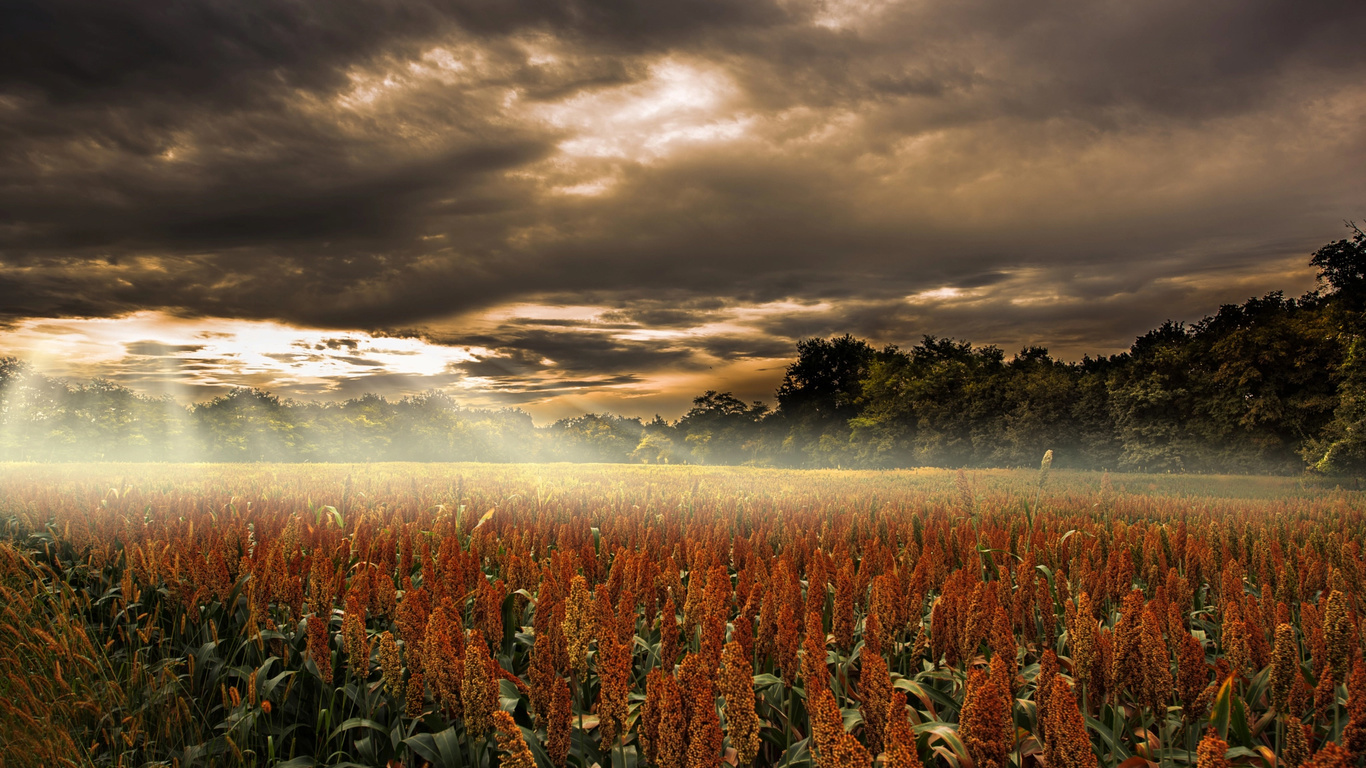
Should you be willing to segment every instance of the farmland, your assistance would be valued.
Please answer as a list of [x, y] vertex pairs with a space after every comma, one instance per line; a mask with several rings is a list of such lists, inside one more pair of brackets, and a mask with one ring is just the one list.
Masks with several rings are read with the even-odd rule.
[[1361, 493], [1284, 478], [991, 470], [819, 471], [609, 465], [96, 465], [0, 466], [0, 765], [423, 766], [872, 766], [948, 765], [952, 768], [1348, 765], [1366, 755], [1366, 663], [1362, 662], [1365, 524]]

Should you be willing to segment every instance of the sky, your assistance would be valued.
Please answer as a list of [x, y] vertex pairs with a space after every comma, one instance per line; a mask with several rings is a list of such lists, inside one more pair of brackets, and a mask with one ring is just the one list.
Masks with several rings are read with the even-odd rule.
[[745, 399], [770, 399], [800, 338], [844, 334], [908, 348], [926, 334], [1015, 349], [1040, 344], [1064, 359], [1118, 352], [1165, 319], [1191, 321], [1269, 290], [1295, 295], [1316, 287], [1308, 255], [1366, 216], [1366, 4], [1355, 0], [671, 0], [267, 0], [112, 3], [105, 0], [17, 0], [0, 7], [0, 355], [19, 355], [51, 375], [103, 379], [192, 402], [248, 385], [303, 400], [447, 390], [468, 406], [524, 408], [541, 422], [593, 410], [676, 419], [704, 389], [730, 390]]

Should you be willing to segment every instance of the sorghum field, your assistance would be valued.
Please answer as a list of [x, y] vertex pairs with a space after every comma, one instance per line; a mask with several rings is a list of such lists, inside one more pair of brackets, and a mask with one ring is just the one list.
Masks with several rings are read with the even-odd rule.
[[0, 765], [343, 766], [775, 766], [947, 766], [951, 768], [1350, 765], [1366, 754], [1366, 664], [1362, 661], [1365, 522], [1361, 494], [1273, 478], [1118, 476], [1055, 472], [863, 472], [564, 465], [9, 466], [0, 469]]

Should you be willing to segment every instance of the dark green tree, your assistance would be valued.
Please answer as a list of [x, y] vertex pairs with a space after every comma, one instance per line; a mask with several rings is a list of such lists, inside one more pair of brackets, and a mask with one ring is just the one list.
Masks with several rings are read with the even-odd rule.
[[798, 466], [831, 466], [846, 463], [853, 459], [849, 442], [851, 433], [849, 421], [858, 415], [863, 382], [877, 354], [867, 342], [846, 334], [832, 339], [812, 338], [800, 340], [797, 345], [797, 359], [787, 367], [784, 379], [776, 393], [777, 402], [776, 419], [768, 437], [768, 448], [780, 463]]
[[761, 402], [746, 404], [731, 393], [709, 390], [693, 400], [693, 406], [677, 423], [676, 428], [694, 462], [706, 464], [739, 464], [755, 461], [761, 438], [760, 425], [769, 408]]

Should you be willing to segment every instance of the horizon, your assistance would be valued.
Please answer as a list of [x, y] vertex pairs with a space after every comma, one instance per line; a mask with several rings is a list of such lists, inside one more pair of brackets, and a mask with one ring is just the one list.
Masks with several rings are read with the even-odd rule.
[[[46, 353], [24, 356], [1, 352], [0, 359], [11, 357], [27, 364], [34, 373], [77, 385], [91, 384], [104, 381], [148, 397], [168, 397], [179, 406], [189, 409], [208, 404], [237, 390], [260, 392], [276, 397], [285, 403], [338, 405], [374, 396], [389, 403], [436, 393], [450, 397], [456, 406], [463, 409], [494, 411], [512, 411], [526, 413], [536, 428], [544, 428], [562, 420], [591, 415], [619, 417], [647, 422], [654, 418], [663, 418], [670, 423], [677, 423], [701, 395], [714, 392], [735, 395], [744, 403], [760, 403], [771, 408], [778, 402], [778, 390], [788, 363], [795, 361], [797, 351], [794, 345], [793, 356], [777, 359], [775, 383], [764, 396], [750, 397], [740, 396], [733, 390], [706, 386], [673, 413], [618, 412], [607, 409], [565, 410], [547, 418], [547, 411], [515, 401], [507, 402], [489, 401], [477, 390], [435, 386], [420, 390], [409, 389], [390, 391], [349, 391], [334, 386], [321, 377], [322, 387], [278, 390], [252, 383], [230, 383], [192, 387], [175, 380], [170, 387], [131, 386], [114, 378], [99, 376], [83, 379], [51, 369], [45, 370], [35, 360], [60, 360], [59, 356]], [[397, 338], [286, 327], [277, 324], [256, 322], [244, 324], [248, 327], [265, 327], [313, 350], [358, 354], [362, 345], [377, 347], [365, 353], [377, 357], [421, 354], [411, 350], [414, 343], [433, 347], [437, 351], [461, 357], [461, 350], [427, 344], [421, 339]], [[208, 344], [177, 345], [156, 340], [141, 340], [128, 346], [136, 348], [156, 347], [152, 354], [199, 354]], [[1058, 355], [1045, 347], [1051, 358], [1069, 365], [1078, 365], [1086, 359], [1110, 359], [1129, 353], [1132, 345], [1108, 352], [1068, 357]], [[973, 350], [997, 348], [1009, 359], [1029, 350], [1025, 346], [1014, 352], [991, 343], [976, 344], [972, 340], [928, 334], [922, 337], [970, 344]], [[1187, 328], [1212, 317], [1214, 311], [1194, 320], [1163, 320]], [[1321, 286], [1291, 299], [1297, 301], [1321, 294]], [[384, 345], [395, 343], [409, 348], [405, 351], [383, 350]], [[911, 345], [893, 343], [889, 346], [905, 352]], [[1248, 297], [1250, 301], [1285, 292], [1273, 291], [1258, 297]], [[255, 355], [270, 358], [271, 354], [255, 349]], [[474, 395], [468, 401], [461, 401], [465, 394]], [[229, 332], [219, 331], [217, 335], [232, 336]], [[299, 340], [314, 337], [311, 343]]]

